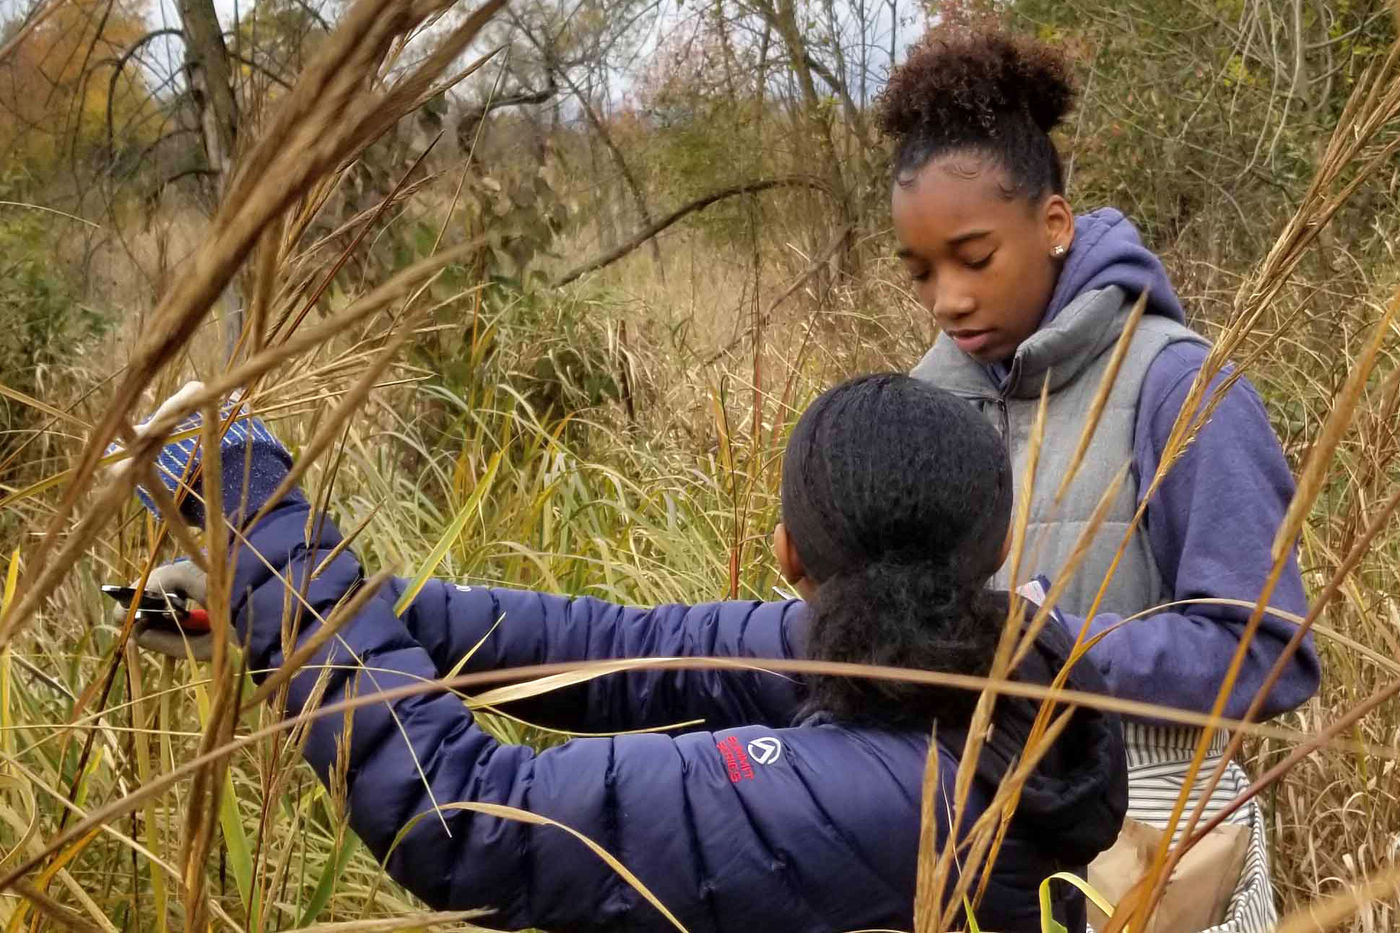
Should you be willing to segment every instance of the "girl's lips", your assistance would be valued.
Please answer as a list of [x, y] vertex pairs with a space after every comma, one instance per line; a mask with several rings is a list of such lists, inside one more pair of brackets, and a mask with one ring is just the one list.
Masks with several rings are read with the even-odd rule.
[[963, 352], [969, 355], [974, 355], [987, 346], [991, 341], [993, 334], [992, 330], [965, 330], [950, 332], [949, 336], [954, 340], [956, 346]]

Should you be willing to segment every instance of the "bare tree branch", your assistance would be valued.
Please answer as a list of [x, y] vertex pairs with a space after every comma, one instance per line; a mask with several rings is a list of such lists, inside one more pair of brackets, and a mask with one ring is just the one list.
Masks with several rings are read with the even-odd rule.
[[332, 26], [321, 14], [317, 9], [313, 8], [307, 0], [295, 0], [298, 6], [314, 20], [319, 27], [329, 34], [332, 30]]
[[182, 30], [174, 28], [164, 28], [149, 32], [132, 43], [115, 62], [109, 82], [106, 104], [107, 148], [108, 159], [115, 151], [114, 112], [114, 103], [117, 83], [126, 65], [148, 43], [158, 38], [169, 36], [183, 36]]
[[256, 71], [282, 87], [290, 89], [292, 85], [289, 80], [277, 74], [267, 67], [250, 58], [235, 52], [229, 52], [229, 58]]
[[846, 80], [840, 79], [808, 52], [804, 58], [810, 71], [830, 87], [840, 98], [847, 117], [861, 142], [868, 144], [865, 116], [852, 98]]
[[155, 140], [143, 147], [133, 162], [138, 165], [144, 164], [147, 159], [159, 148], [171, 140], [186, 135], [198, 134], [198, 129], [191, 127], [177, 127], [167, 133], [162, 132]]
[[552, 71], [547, 74], [547, 85], [539, 90], [522, 90], [514, 94], [495, 98], [463, 115], [459, 121], [458, 135], [460, 139], [464, 133], [470, 133], [481, 120], [491, 113], [508, 107], [536, 105], [546, 103], [557, 95], [559, 89]]
[[[535, 36], [519, 17], [511, 14], [512, 22], [543, 57], [546, 71], [552, 75], [556, 74], [568, 87], [578, 102], [587, 120], [615, 163], [632, 198], [642, 224], [649, 227], [652, 223], [652, 218], [641, 186], [622, 152], [613, 139], [602, 119], [593, 106], [587, 93], [575, 82], [566, 69], [558, 64], [551, 47]], [[653, 260], [664, 279], [664, 273], [659, 245], [651, 243]]]
[[686, 216], [704, 209], [721, 200], [740, 195], [757, 193], [777, 188], [805, 188], [833, 196], [828, 183], [815, 177], [803, 175], [753, 181], [718, 190], [690, 202], [658, 221], [640, 231], [616, 248], [565, 273], [552, 283], [556, 287], [562, 287], [589, 273], [606, 267], [619, 260]]

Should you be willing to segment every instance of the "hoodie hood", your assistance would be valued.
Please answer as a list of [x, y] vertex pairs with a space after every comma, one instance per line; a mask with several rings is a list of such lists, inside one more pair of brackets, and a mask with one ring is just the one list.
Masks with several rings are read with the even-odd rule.
[[1136, 228], [1118, 210], [1106, 208], [1077, 217], [1075, 238], [1037, 330], [1021, 344], [1012, 358], [980, 367], [1000, 392], [1029, 398], [1039, 394], [1040, 382], [1034, 378], [1053, 366], [1055, 383], [1062, 384], [1072, 379], [1092, 357], [1117, 340], [1118, 332], [1103, 329], [1116, 317], [1123, 300], [1135, 301], [1145, 290], [1149, 298], [1144, 313], [1162, 316], [1184, 325], [1185, 313], [1159, 258], [1144, 246]]
[[1144, 246], [1135, 226], [1117, 209], [1104, 208], [1076, 218], [1075, 237], [1040, 325], [1042, 329], [1053, 322], [1066, 307], [1082, 294], [1115, 285], [1134, 299], [1145, 290], [1149, 296], [1146, 312], [1161, 315], [1185, 324], [1184, 311], [1159, 258]]
[[[1086, 865], [1115, 842], [1128, 807], [1128, 771], [1121, 722], [1117, 715], [1080, 706], [1073, 714], [1071, 721], [1025, 783], [1011, 824], [1021, 838], [1043, 844], [1063, 864]], [[1001, 697], [997, 701], [992, 732], [977, 763], [976, 777], [992, 792], [1023, 754], [1040, 702], [1023, 698]], [[1066, 630], [1052, 619], [1042, 628], [1032, 649], [1015, 672], [1015, 680], [1048, 685], [1070, 656], [1073, 643]], [[1093, 665], [1078, 663], [1071, 669], [1066, 688], [1108, 695], [1107, 686]], [[939, 727], [939, 738], [960, 749], [967, 733]]]

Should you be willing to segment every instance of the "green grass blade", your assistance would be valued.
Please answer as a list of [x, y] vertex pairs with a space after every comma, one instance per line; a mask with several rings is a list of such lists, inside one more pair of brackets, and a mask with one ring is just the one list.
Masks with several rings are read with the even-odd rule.
[[[1041, 914], [1041, 925], [1043, 933], [1067, 933], [1066, 928], [1053, 919], [1050, 891], [1051, 882], [1057, 880], [1063, 881], [1075, 887], [1104, 914], [1111, 918], [1113, 913], [1113, 908], [1103, 896], [1084, 879], [1070, 872], [1058, 872], [1046, 878], [1039, 887], [1039, 898]], [[1125, 933], [1130, 932], [1125, 927]]]
[[[963, 899], [965, 916], [968, 927], [968, 933], [982, 933], [981, 929], [977, 922], [970, 901], [965, 895]], [[1045, 905], [1042, 899], [1042, 907]]]
[[498, 450], [492, 457], [484, 474], [475, 486], [467, 501], [453, 519], [449, 526], [430, 552], [410, 586], [405, 590], [395, 605], [395, 615], [401, 615], [412, 602], [433, 574], [451, 546], [460, 535], [469, 519], [474, 514], [493, 481], [501, 460], [503, 451]]
[[[256, 916], [256, 905], [252, 903], [253, 884], [252, 879], [253, 871], [251, 849], [238, 809], [238, 800], [231, 769], [226, 767], [224, 773], [219, 818], [229, 865], [233, 872], [240, 897], [250, 916]], [[201, 726], [207, 730], [210, 716], [209, 701], [206, 690], [201, 685], [195, 692]]]
[[232, 771], [226, 768], [224, 774], [224, 787], [220, 802], [220, 823], [228, 855], [228, 859], [241, 898], [250, 916], [258, 916], [258, 905], [252, 902], [252, 883], [253, 867], [250, 845], [240, 816]]
[[323, 867], [320, 878], [297, 924], [298, 928], [307, 926], [314, 922], [329, 902], [334, 890], [337, 879], [342, 875], [359, 843], [358, 837], [348, 832], [343, 834], [343, 838]]

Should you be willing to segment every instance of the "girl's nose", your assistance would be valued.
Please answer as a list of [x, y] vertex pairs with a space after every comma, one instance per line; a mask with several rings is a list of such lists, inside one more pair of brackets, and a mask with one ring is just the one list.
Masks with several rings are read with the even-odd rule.
[[968, 291], [948, 286], [936, 288], [933, 298], [933, 311], [936, 319], [943, 320], [956, 320], [966, 316], [976, 309], [976, 302], [974, 296]]

